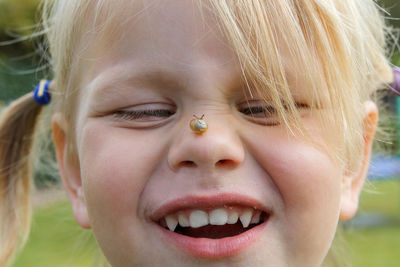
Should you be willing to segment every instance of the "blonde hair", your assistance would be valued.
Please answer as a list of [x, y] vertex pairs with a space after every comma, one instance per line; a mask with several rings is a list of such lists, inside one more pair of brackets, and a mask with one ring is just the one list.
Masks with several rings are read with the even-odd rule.
[[[251, 94], [261, 96], [276, 108], [280, 121], [294, 134], [308, 134], [304, 130], [294, 101], [290, 91], [282, 52], [284, 51], [292, 64], [301, 68], [310, 84], [307, 94], [312, 99], [311, 108], [329, 107], [336, 110], [340, 113], [332, 117], [335, 124], [342, 134], [340, 146], [333, 151], [349, 169], [357, 169], [363, 136], [363, 103], [369, 99], [374, 92], [392, 81], [392, 71], [385, 55], [385, 24], [377, 6], [373, 0], [287, 0], [273, 1], [261, 0], [257, 1], [239, 0], [209, 0], [207, 6], [217, 17], [221, 29], [228, 39], [240, 62], [244, 81]], [[52, 109], [62, 112], [70, 123], [70, 127], [74, 127], [77, 100], [79, 89], [79, 77], [75, 67], [79, 66], [81, 53], [85, 48], [79, 46], [81, 40], [88, 34], [99, 36], [95, 38], [107, 38], [108, 34], [118, 35], [118, 28], [113, 22], [120, 12], [126, 12], [127, 17], [135, 18], [125, 6], [136, 1], [124, 1], [123, 5], [120, 1], [92, 0], [85, 1], [59, 0], [52, 2], [45, 0], [43, 7], [43, 24], [47, 34], [55, 81], [53, 95]], [[0, 222], [0, 266], [9, 261], [18, 244], [26, 240], [30, 222], [29, 195], [31, 173], [29, 157], [32, 145], [31, 139], [40, 110], [29, 94], [18, 100], [5, 110], [0, 126], [0, 154], [7, 155], [7, 160], [2, 156], [0, 168]], [[75, 155], [75, 143], [73, 139], [68, 145], [71, 158]], [[321, 126], [328, 125], [325, 118], [320, 117]]]

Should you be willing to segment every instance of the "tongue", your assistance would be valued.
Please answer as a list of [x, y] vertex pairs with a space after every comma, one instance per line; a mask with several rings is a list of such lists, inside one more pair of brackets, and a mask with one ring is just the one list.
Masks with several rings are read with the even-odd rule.
[[233, 225], [228, 224], [220, 226], [210, 225], [204, 226], [199, 228], [183, 227], [178, 226], [175, 232], [192, 237], [197, 238], [206, 238], [215, 239], [234, 236], [242, 233], [252, 228], [251, 226], [247, 228], [243, 228], [242, 224], [239, 222]]

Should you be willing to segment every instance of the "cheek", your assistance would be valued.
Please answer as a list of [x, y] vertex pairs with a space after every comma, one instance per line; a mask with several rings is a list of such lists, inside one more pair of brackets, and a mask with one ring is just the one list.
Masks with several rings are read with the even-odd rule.
[[84, 127], [80, 141], [80, 149], [79, 153], [80, 159], [83, 184], [90, 218], [95, 220], [101, 216], [103, 221], [112, 218], [118, 218], [122, 221], [125, 220], [138, 220], [138, 215], [139, 197], [146, 184], [148, 178], [157, 164], [158, 160], [157, 156], [159, 144], [157, 146], [149, 135], [145, 141], [128, 129], [107, 127], [100, 123], [92, 122], [88, 121]]
[[322, 255], [328, 250], [335, 233], [339, 216], [341, 192], [341, 169], [326, 153], [305, 142], [290, 137], [278, 131], [270, 131], [266, 134], [254, 136], [249, 140], [265, 140], [261, 142], [249, 144], [252, 149], [251, 153], [256, 157], [260, 165], [268, 175], [277, 188], [282, 204], [282, 208], [276, 211], [277, 227], [281, 229], [284, 238], [297, 256], [291, 255], [295, 257], [302, 257], [301, 252], [319, 251]]
[[268, 172], [279, 189], [284, 201], [286, 209], [292, 209], [297, 210], [302, 213], [307, 213], [310, 207], [320, 209], [328, 204], [339, 202], [340, 192], [340, 168], [332, 162], [332, 160], [324, 153], [309, 145], [303, 143], [287, 141], [282, 143], [276, 142], [270, 144], [267, 149], [260, 149], [260, 158], [265, 159], [261, 164]]

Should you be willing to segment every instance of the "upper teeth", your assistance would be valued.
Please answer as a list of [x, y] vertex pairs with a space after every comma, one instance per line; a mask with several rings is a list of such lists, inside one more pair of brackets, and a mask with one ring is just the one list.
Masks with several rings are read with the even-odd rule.
[[210, 212], [209, 217], [210, 224], [215, 225], [224, 225], [227, 223], [228, 219], [228, 214], [226, 210], [222, 208], [218, 208], [220, 209], [216, 209]]
[[189, 222], [191, 227], [196, 228], [204, 226], [208, 224], [208, 219], [209, 221], [208, 215], [206, 212], [199, 210], [195, 210], [193, 211], [192, 211], [189, 218]]
[[202, 210], [196, 209], [190, 210], [180, 211], [174, 214], [169, 214], [164, 218], [167, 226], [169, 230], [174, 231], [178, 224], [182, 227], [187, 227], [198, 228], [209, 224], [214, 225], [236, 224], [239, 218], [244, 228], [246, 228], [251, 224], [258, 224], [260, 220], [261, 211], [251, 208], [237, 208], [239, 207], [231, 208], [222, 207], [211, 210], [208, 212]]

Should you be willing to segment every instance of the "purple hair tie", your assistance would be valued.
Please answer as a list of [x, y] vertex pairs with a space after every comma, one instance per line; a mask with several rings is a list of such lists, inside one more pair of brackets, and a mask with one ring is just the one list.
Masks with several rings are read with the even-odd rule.
[[394, 67], [393, 69], [394, 79], [393, 83], [390, 85], [389, 90], [390, 90], [389, 94], [391, 95], [400, 96], [400, 68], [398, 67]]

